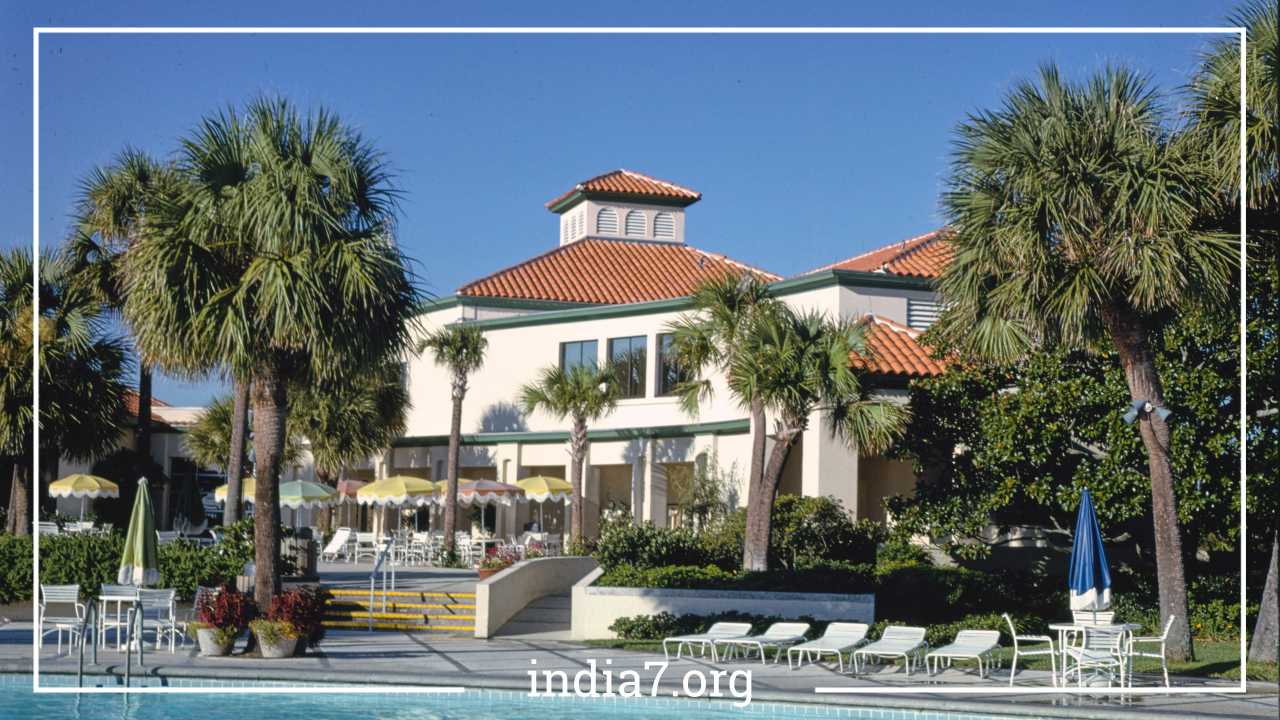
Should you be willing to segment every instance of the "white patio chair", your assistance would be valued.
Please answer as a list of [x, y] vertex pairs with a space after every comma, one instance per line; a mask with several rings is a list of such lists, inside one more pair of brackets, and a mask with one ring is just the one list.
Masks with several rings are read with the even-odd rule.
[[1076, 674], [1078, 686], [1084, 687], [1084, 674], [1086, 670], [1096, 675], [1106, 675], [1108, 679], [1108, 688], [1117, 675], [1122, 688], [1126, 681], [1126, 668], [1125, 645], [1127, 630], [1122, 626], [1083, 626], [1080, 633], [1081, 639], [1080, 644], [1067, 647], [1065, 653], [1067, 665], [1064, 669], [1064, 685], [1072, 673]]
[[[1018, 635], [1011, 617], [1005, 612], [1002, 616], [1008, 625], [1013, 644], [1013, 656], [1010, 669], [1009, 684], [1013, 686], [1018, 657], [1048, 656], [1051, 662], [1051, 678], [1053, 685], [1057, 686], [1056, 661], [1056, 652], [1053, 639], [1046, 635]], [[1036, 645], [1029, 649], [1022, 647], [1028, 643]], [[1047, 643], [1047, 648], [1038, 645], [1040, 643]]]
[[[1140, 636], [1131, 638], [1129, 645], [1129, 658], [1158, 658], [1161, 663], [1163, 677], [1165, 686], [1170, 686], [1167, 664], [1167, 660], [1165, 655], [1167, 639], [1176, 616], [1170, 615], [1160, 636]], [[1140, 644], [1158, 646], [1158, 652], [1150, 650], [1140, 650], [1136, 648]], [[1129, 682], [1132, 686], [1132, 672], [1129, 671]]]
[[155, 648], [159, 649], [166, 636], [169, 641], [169, 649], [171, 653], [175, 652], [176, 639], [178, 632], [178, 621], [176, 611], [176, 591], [172, 589], [139, 589], [138, 597], [142, 612], [141, 635], [149, 631], [153, 633]]
[[822, 636], [816, 639], [795, 645], [788, 649], [787, 654], [789, 668], [793, 668], [793, 655], [797, 661], [797, 666], [801, 666], [806, 662], [821, 662], [823, 655], [835, 655], [839, 672], [844, 673], [844, 653], [851, 652], [866, 641], [869, 626], [863, 623], [831, 622], [826, 628]]
[[38, 523], [38, 532], [42, 535], [56, 535], [60, 533], [60, 528], [56, 522], [51, 522], [43, 521]]
[[939, 671], [944, 661], [948, 668], [954, 659], [976, 660], [979, 678], [986, 677], [997, 661], [994, 653], [1000, 648], [1000, 632], [993, 630], [961, 630], [953, 642], [929, 653], [925, 657], [926, 670], [931, 676]]
[[1087, 626], [1108, 626], [1114, 623], [1115, 611], [1072, 610], [1072, 616], [1075, 629], [1067, 630], [1061, 635], [1064, 646], [1075, 643], [1079, 636], [1080, 628]]
[[[871, 658], [880, 659], [902, 659], [907, 676], [909, 677], [913, 665], [920, 661], [921, 653], [929, 648], [925, 639], [926, 629], [922, 627], [904, 626], [887, 626], [882, 634], [880, 639], [853, 652], [854, 674], [864, 669], [866, 661]], [[858, 665], [861, 660], [861, 669]]]
[[795, 645], [805, 641], [805, 635], [811, 626], [807, 623], [789, 622], [774, 623], [759, 635], [743, 635], [738, 637], [718, 639], [712, 641], [717, 652], [723, 647], [724, 651], [720, 653], [720, 661], [735, 655], [740, 648], [743, 652], [744, 659], [748, 657], [750, 650], [754, 649], [760, 654], [761, 665], [766, 664], [766, 651], [771, 648], [775, 650], [774, 663], [778, 662], [783, 651]]
[[348, 527], [338, 527], [333, 536], [321, 552], [321, 559], [332, 561], [337, 561], [340, 556], [347, 557], [350, 555], [349, 546], [352, 540], [352, 530]]
[[353, 561], [358, 562], [363, 556], [371, 559], [375, 559], [378, 551], [378, 539], [375, 533], [371, 532], [357, 532], [353, 554]]
[[[57, 652], [61, 655], [62, 633], [67, 631], [69, 648], [74, 648], [87, 612], [86, 606], [79, 599], [79, 585], [42, 585], [40, 587], [40, 598], [37, 610], [38, 626], [41, 630], [39, 645], [43, 647], [45, 635], [57, 632]], [[73, 614], [63, 614], [49, 611], [51, 605], [60, 607], [63, 611], [71, 610]]]
[[677, 651], [676, 659], [680, 658], [683, 650], [687, 649], [691, 657], [696, 646], [704, 657], [709, 648], [714, 661], [716, 655], [714, 641], [720, 638], [740, 637], [749, 634], [752, 624], [743, 622], [716, 622], [706, 632], [665, 638], [662, 642], [665, 658], [670, 660], [669, 643], [675, 643]]
[[157, 541], [159, 545], [166, 545], [180, 539], [181, 535], [178, 531], [156, 531], [157, 537]]

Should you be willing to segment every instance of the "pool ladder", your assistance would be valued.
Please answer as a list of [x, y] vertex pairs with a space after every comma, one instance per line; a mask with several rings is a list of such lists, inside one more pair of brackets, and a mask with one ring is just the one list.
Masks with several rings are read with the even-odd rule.
[[[143, 616], [141, 603], [136, 600], [130, 605], [126, 620], [124, 644], [126, 654], [125, 665], [124, 685], [127, 690], [131, 685], [133, 646], [135, 639], [137, 644], [138, 664], [140, 668], [144, 667]], [[83, 687], [84, 665], [84, 657], [86, 637], [91, 637], [92, 649], [91, 665], [98, 666], [98, 627], [100, 620], [97, 603], [90, 603], [84, 619], [81, 624], [77, 674], [77, 687]], [[92, 628], [92, 636], [87, 635]], [[117, 626], [116, 633], [121, 632]]]

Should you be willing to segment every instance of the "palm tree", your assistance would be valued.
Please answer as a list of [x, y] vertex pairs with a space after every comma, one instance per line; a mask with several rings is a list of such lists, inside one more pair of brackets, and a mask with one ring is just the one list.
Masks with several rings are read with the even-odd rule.
[[[1249, 236], [1247, 313], [1248, 389], [1247, 405], [1251, 415], [1249, 466], [1250, 531], [1257, 525], [1266, 531], [1254, 536], [1269, 537], [1271, 549], [1260, 609], [1247, 656], [1253, 661], [1276, 663], [1280, 640], [1280, 509], [1277, 505], [1275, 483], [1280, 428], [1276, 427], [1276, 388], [1280, 383], [1280, 356], [1275, 343], [1275, 328], [1280, 326], [1280, 65], [1276, 64], [1280, 18], [1274, 2], [1251, 2], [1236, 13], [1230, 25], [1247, 28], [1246, 95], [1247, 100], [1245, 173], [1247, 226]], [[1216, 162], [1225, 204], [1224, 226], [1239, 232], [1240, 188], [1240, 45], [1234, 36], [1211, 45], [1190, 85], [1192, 123]]]
[[875, 454], [886, 449], [903, 434], [909, 415], [904, 406], [888, 401], [871, 399], [852, 363], [855, 356], [866, 358], [865, 325], [848, 320], [832, 320], [817, 312], [799, 313], [786, 308], [760, 317], [742, 339], [742, 352], [738, 353], [730, 370], [730, 388], [738, 397], [753, 393], [776, 418], [772, 445], [759, 489], [749, 494], [744, 545], [744, 569], [767, 570], [773, 504], [791, 448], [808, 426], [811, 416], [820, 409], [827, 417], [833, 433], [862, 454]]
[[468, 377], [483, 366], [487, 342], [479, 328], [455, 323], [431, 333], [419, 343], [417, 350], [419, 354], [431, 349], [436, 364], [449, 368], [451, 376], [451, 391], [452, 407], [450, 437], [447, 462], [447, 489], [444, 504], [444, 535], [447, 552], [452, 553], [454, 549], [454, 534], [456, 527], [456, 517], [463, 403], [468, 387]]
[[[737, 275], [729, 274], [706, 281], [692, 295], [693, 312], [681, 316], [667, 327], [674, 336], [672, 349], [677, 365], [688, 378], [676, 386], [685, 413], [696, 416], [702, 403], [713, 396], [713, 385], [709, 374], [717, 373], [728, 380], [752, 327], [760, 318], [777, 315], [783, 305], [771, 296], [766, 284], [756, 275], [743, 273]], [[749, 382], [738, 382], [735, 395], [750, 414], [753, 437], [748, 474], [748, 507], [758, 503], [764, 488], [764, 462], [767, 433], [764, 400]], [[744, 548], [743, 567], [748, 568], [763, 568], [768, 560], [755, 552], [757, 548], [748, 543]], [[768, 502], [771, 508], [773, 496], [769, 493]]]
[[32, 316], [32, 265], [29, 251], [14, 249], [0, 256], [0, 374], [0, 454], [12, 464], [12, 482], [5, 531], [14, 534], [25, 535], [30, 531], [31, 481], [34, 463], [33, 450], [33, 391], [32, 362], [33, 349]]
[[611, 367], [597, 368], [593, 366], [578, 365], [567, 370], [557, 366], [550, 366], [542, 370], [534, 383], [525, 385], [520, 389], [519, 402], [526, 414], [541, 410], [559, 419], [570, 418], [571, 483], [572, 491], [570, 518], [570, 536], [575, 545], [581, 541], [583, 533], [583, 505], [582, 501], [583, 463], [588, 447], [587, 431], [589, 423], [606, 416], [616, 407], [619, 393], [616, 373]]
[[[955, 233], [951, 239], [954, 258], [937, 283], [947, 309], [939, 325], [940, 338], [956, 347], [995, 357], [1017, 357], [1036, 345], [1095, 350], [1109, 342], [1117, 350], [1133, 400], [1163, 406], [1166, 401], [1150, 343], [1165, 317], [1183, 308], [1228, 295], [1239, 248], [1230, 236], [1199, 231], [1196, 220], [1211, 199], [1212, 178], [1190, 140], [1165, 130], [1158, 96], [1135, 73], [1112, 68], [1079, 85], [1064, 81], [1053, 66], [1044, 67], [1037, 83], [1019, 83], [999, 110], [975, 114], [959, 126], [950, 180], [942, 202]], [[1169, 448], [1170, 426], [1157, 412], [1142, 412], [1138, 426], [1149, 460], [1161, 617], [1177, 616], [1169, 646], [1172, 657], [1187, 658], [1191, 651], [1183, 557]]]
[[234, 377], [251, 379], [257, 507], [273, 511], [255, 513], [255, 601], [265, 608], [280, 588], [278, 485], [287, 433], [290, 382], [334, 382], [353, 377], [406, 348], [419, 295], [392, 234], [396, 196], [381, 154], [335, 115], [323, 110], [304, 116], [285, 100], [257, 99], [240, 115], [234, 109], [207, 117], [181, 145], [179, 168], [183, 182], [147, 215], [148, 228], [125, 256], [126, 298], [124, 311], [144, 359], [170, 371], [197, 373], [225, 367]]

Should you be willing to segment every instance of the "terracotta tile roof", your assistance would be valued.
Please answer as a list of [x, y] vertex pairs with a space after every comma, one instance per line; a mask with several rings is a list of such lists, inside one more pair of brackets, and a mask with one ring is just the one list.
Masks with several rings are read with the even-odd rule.
[[[135, 390], [126, 390], [124, 401], [127, 411], [131, 416], [137, 418], [140, 404], [140, 398], [138, 394]], [[169, 404], [153, 396], [151, 400], [152, 407], [167, 407]]]
[[869, 272], [883, 272], [896, 275], [929, 278], [937, 278], [951, 257], [951, 250], [946, 241], [946, 229], [939, 229], [926, 234], [865, 253], [815, 269], [810, 273], [833, 269]]
[[851, 354], [850, 359], [852, 365], [873, 374], [912, 378], [937, 376], [946, 371], [946, 363], [931, 356], [929, 349], [918, 341], [921, 332], [887, 319], [869, 314], [862, 321], [868, 325], [866, 336], [867, 348], [870, 354], [870, 361], [858, 354]]
[[557, 206], [576, 195], [613, 197], [646, 198], [658, 201], [671, 202], [684, 206], [699, 200], [702, 194], [688, 188], [640, 173], [624, 169], [618, 169], [589, 179], [579, 183], [568, 191], [546, 203], [546, 207], [555, 211]]
[[457, 290], [460, 296], [540, 300], [592, 304], [625, 304], [681, 297], [691, 294], [702, 281], [728, 273], [752, 272], [770, 283], [781, 277], [716, 254], [702, 251], [684, 244], [586, 238], [563, 246], [467, 284]]

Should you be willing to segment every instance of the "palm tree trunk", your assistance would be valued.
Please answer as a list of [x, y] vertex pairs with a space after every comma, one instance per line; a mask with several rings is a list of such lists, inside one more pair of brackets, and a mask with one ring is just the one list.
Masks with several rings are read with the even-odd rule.
[[281, 564], [278, 513], [278, 485], [285, 441], [285, 426], [288, 409], [285, 372], [274, 363], [256, 376], [253, 383], [254, 445], [256, 460], [255, 485], [254, 543], [255, 547], [255, 577], [254, 598], [259, 608], [268, 608], [273, 597], [279, 592], [281, 584], [280, 571]]
[[29, 466], [21, 462], [21, 459], [15, 459], [12, 472], [12, 484], [10, 501], [6, 524], [8, 532], [15, 535], [24, 536], [29, 534], [32, 526], [30, 513], [31, 503], [31, 472]]
[[[1170, 432], [1166, 422], [1153, 413], [1146, 413], [1139, 420], [1139, 430], [1147, 452], [1152, 491], [1152, 504], [1158, 589], [1162, 626], [1171, 615], [1176, 618], [1169, 634], [1167, 649], [1170, 658], [1179, 661], [1193, 659], [1194, 652], [1188, 619], [1188, 604], [1183, 557], [1170, 453]], [[1112, 305], [1104, 309], [1103, 319], [1116, 346], [1133, 400], [1144, 400], [1158, 406], [1164, 403], [1162, 385], [1156, 370], [1147, 330], [1140, 318], [1128, 308]]]
[[583, 465], [587, 444], [587, 429], [584, 419], [575, 418], [571, 432], [571, 462], [570, 475], [571, 489], [570, 532], [571, 542], [575, 545], [579, 544], [583, 536]]
[[149, 367], [140, 363], [139, 372], [137, 425], [135, 446], [138, 453], [144, 458], [149, 460], [151, 456], [151, 434], [152, 374]]
[[744, 544], [743, 569], [749, 571], [768, 571], [768, 554], [771, 532], [771, 514], [784, 467], [791, 448], [799, 434], [798, 424], [788, 423], [775, 437], [775, 443], [758, 481], [752, 484], [749, 490]]
[[763, 401], [755, 397], [750, 403], [750, 415], [753, 435], [749, 471], [748, 488], [759, 482], [763, 475], [767, 432], [766, 419]]
[[1248, 654], [1248, 661], [1275, 663], [1280, 652], [1280, 532], [1273, 536], [1269, 568], [1264, 586], [1260, 611], [1255, 627]]
[[224, 526], [232, 525], [239, 520], [242, 503], [242, 479], [245, 473], [244, 452], [248, 418], [250, 383], [246, 380], [236, 379], [233, 388], [233, 411], [227, 471], [228, 489], [223, 521]]
[[450, 433], [447, 461], [447, 482], [443, 514], [443, 527], [446, 552], [452, 554], [455, 549], [454, 545], [457, 519], [458, 481], [460, 461], [460, 450], [463, 397], [455, 392], [453, 396]]
[[[333, 506], [320, 507], [316, 517], [316, 523], [322, 538], [327, 538], [332, 526]], [[336, 482], [329, 471], [316, 468], [316, 478], [318, 482], [327, 486], [336, 486]]]

